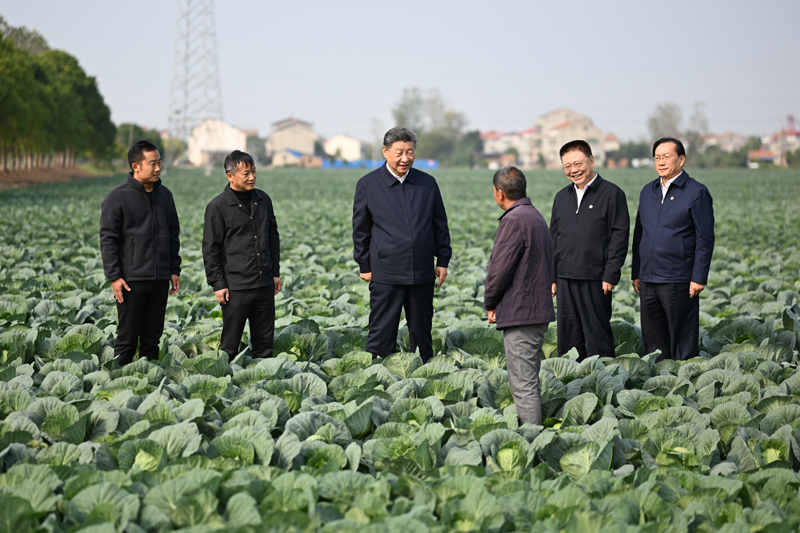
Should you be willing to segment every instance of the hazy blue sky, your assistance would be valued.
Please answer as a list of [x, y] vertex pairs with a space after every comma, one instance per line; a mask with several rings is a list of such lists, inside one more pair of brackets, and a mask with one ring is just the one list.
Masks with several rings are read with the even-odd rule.
[[[302, 1], [280, 2], [217, 0], [215, 5], [224, 119], [242, 128], [256, 128], [265, 136], [272, 122], [292, 115], [312, 122], [323, 137], [345, 132], [368, 141], [373, 117], [391, 127], [391, 110], [404, 87], [438, 88], [453, 108], [464, 111], [472, 129], [525, 130], [540, 114], [565, 106], [591, 116], [597, 126], [628, 140], [646, 134], [646, 117], [660, 101], [678, 102], [688, 120], [694, 102], [704, 102], [712, 131], [734, 130], [744, 134], [766, 134], [777, 130], [790, 112], [800, 116], [800, 1], [606, 1], [541, 2], [537, 1]], [[175, 1], [64, 0], [0, 0], [0, 12], [10, 24], [37, 28], [54, 48], [64, 49], [77, 57], [85, 70], [96, 78], [116, 123], [131, 121], [152, 127], [166, 127], [176, 5]]]

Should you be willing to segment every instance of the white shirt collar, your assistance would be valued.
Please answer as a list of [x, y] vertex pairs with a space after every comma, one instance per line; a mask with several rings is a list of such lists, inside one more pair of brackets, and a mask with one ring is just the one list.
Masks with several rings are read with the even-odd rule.
[[598, 172], [595, 172], [593, 177], [591, 181], [584, 186], [583, 190], [578, 189], [577, 185], [574, 185], [575, 191], [580, 194], [582, 195], [588, 187], [592, 185], [592, 183], [596, 180], [598, 176]]
[[659, 176], [659, 183], [661, 187], [662, 195], [662, 200], [666, 195], [670, 185], [679, 177], [683, 174], [684, 170], [680, 170], [682, 171], [677, 175], [669, 180], [668, 180], [665, 185], [663, 181]]
[[409, 169], [403, 177], [399, 176], [393, 172], [391, 168], [388, 166], [388, 162], [386, 163], [385, 164], [387, 169], [393, 177], [399, 181], [402, 184], [408, 175], [410, 171], [410, 167]]

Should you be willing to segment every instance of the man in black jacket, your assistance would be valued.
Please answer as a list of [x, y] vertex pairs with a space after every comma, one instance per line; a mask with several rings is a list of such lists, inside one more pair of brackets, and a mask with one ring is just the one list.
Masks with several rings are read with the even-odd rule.
[[543, 338], [550, 322], [555, 319], [550, 289], [552, 258], [550, 236], [545, 220], [526, 195], [526, 180], [524, 174], [516, 167], [505, 167], [494, 173], [493, 184], [495, 202], [505, 211], [501, 217], [485, 280], [484, 304], [490, 324], [494, 322], [503, 333], [509, 383], [516, 408], [522, 423], [542, 424], [539, 376]]
[[180, 288], [179, 222], [172, 194], [162, 183], [159, 177], [161, 169], [161, 157], [156, 147], [148, 141], [139, 141], [131, 147], [128, 153], [128, 161], [132, 169], [126, 181], [111, 191], [101, 205], [100, 243], [105, 275], [111, 283], [117, 305], [119, 324], [114, 352], [120, 366], [131, 362], [138, 346], [140, 356], [152, 360], [158, 360], [160, 338], [163, 331], [168, 294], [175, 294]]
[[257, 358], [271, 357], [273, 350], [274, 324], [275, 314], [274, 297], [282, 287], [279, 268], [280, 256], [280, 241], [271, 199], [263, 190], [255, 189], [256, 179], [255, 163], [250, 155], [237, 150], [225, 157], [224, 166], [229, 183], [222, 192], [208, 204], [205, 213], [203, 237], [203, 256], [207, 280], [222, 308], [223, 324], [220, 349], [234, 357], [238, 354], [245, 323], [249, 320], [252, 355]]
[[612, 291], [619, 282], [628, 247], [630, 221], [625, 194], [619, 187], [601, 178], [593, 169], [594, 159], [589, 145], [583, 139], [566, 143], [560, 151], [564, 172], [572, 183], [557, 193], [553, 204], [550, 225], [554, 263], [553, 273], [552, 296], [557, 298], [557, 338], [559, 355], [563, 355], [573, 348], [578, 349], [579, 361], [596, 354], [602, 357], [615, 357], [615, 346], [610, 321], [612, 310]]
[[443, 284], [452, 252], [446, 214], [440, 191], [433, 177], [412, 167], [417, 138], [415, 132], [396, 126], [385, 133], [383, 149], [386, 164], [361, 178], [356, 186], [353, 210], [354, 259], [359, 265], [360, 277], [369, 283], [370, 301], [369, 333], [366, 350], [375, 356], [385, 357], [397, 351], [397, 335], [401, 310], [405, 309], [412, 351], [418, 348], [422, 359], [427, 362], [433, 355], [431, 331], [432, 327], [434, 282], [437, 277], [439, 287]]

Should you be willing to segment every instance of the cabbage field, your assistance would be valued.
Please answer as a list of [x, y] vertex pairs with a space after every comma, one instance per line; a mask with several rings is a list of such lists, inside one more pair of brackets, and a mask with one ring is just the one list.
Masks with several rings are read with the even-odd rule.
[[[519, 424], [508, 385], [501, 334], [487, 324], [482, 308], [482, 285], [500, 211], [492, 199], [490, 171], [439, 171], [437, 175], [449, 217], [454, 254], [446, 284], [436, 291], [434, 329], [436, 357], [427, 364], [410, 352], [407, 330], [401, 328], [397, 354], [373, 362], [365, 351], [369, 294], [353, 260], [350, 218], [357, 171], [260, 171], [258, 184], [272, 195], [282, 240], [284, 289], [277, 299], [276, 358], [252, 361], [245, 351], [232, 360], [218, 350], [222, 315], [204, 276], [201, 253], [203, 208], [226, 184], [222, 172], [174, 171], [163, 178], [174, 194], [182, 224], [183, 286], [169, 302], [159, 362], [140, 360], [120, 369], [112, 359], [117, 317], [111, 290], [103, 275], [97, 235], [100, 201], [124, 176], [0, 191], [0, 532], [282, 531], [369, 532], [481, 531], [591, 532], [788, 532], [800, 529], [800, 380], [798, 361], [800, 278], [800, 175], [786, 171], [689, 171], [712, 190], [716, 212], [717, 243], [708, 286], [701, 296], [701, 357], [680, 364], [640, 353], [638, 300], [629, 283], [629, 262], [614, 298], [615, 359], [548, 358], [541, 363], [544, 427]], [[528, 172], [530, 197], [548, 219], [553, 194], [568, 182], [560, 172]], [[640, 188], [654, 176], [644, 170], [606, 171], [602, 174], [625, 189], [634, 216]], [[546, 335], [545, 355], [555, 355], [555, 326]]]

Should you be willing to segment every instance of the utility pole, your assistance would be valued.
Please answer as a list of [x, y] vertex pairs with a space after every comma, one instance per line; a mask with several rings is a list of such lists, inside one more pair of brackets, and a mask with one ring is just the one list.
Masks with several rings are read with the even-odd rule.
[[168, 118], [169, 140], [165, 158], [166, 164], [173, 164], [186, 160], [186, 155], [181, 148], [181, 143], [187, 143], [194, 128], [207, 119], [222, 119], [222, 104], [220, 78], [217, 55], [217, 47], [213, 0], [177, 0], [177, 17], [174, 37], [172, 70], [169, 94], [169, 114]]

